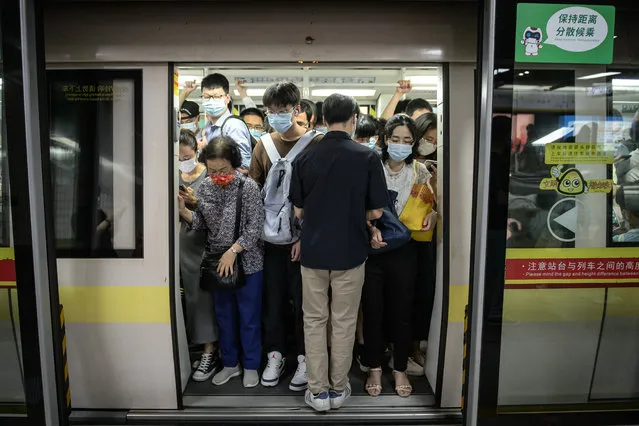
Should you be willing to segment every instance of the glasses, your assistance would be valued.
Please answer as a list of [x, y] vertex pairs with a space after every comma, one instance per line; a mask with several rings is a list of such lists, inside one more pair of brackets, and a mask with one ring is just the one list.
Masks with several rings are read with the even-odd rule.
[[292, 114], [296, 109], [294, 106], [293, 108], [289, 110], [279, 111], [275, 111], [269, 110], [267, 109], [265, 114], [268, 116], [271, 115], [288, 114]]
[[262, 125], [248, 125], [246, 126], [250, 129], [248, 130], [256, 130], [260, 132], [263, 132], [265, 129], [266, 128]]
[[204, 100], [218, 100], [222, 99], [227, 95], [225, 94], [221, 94], [217, 95], [203, 95], [202, 98]]
[[403, 139], [399, 137], [391, 137], [390, 140], [391, 143], [401, 144], [412, 145], [414, 142], [415, 141], [411, 138], [403, 138]]
[[230, 173], [230, 171], [228, 168], [224, 168], [220, 170], [215, 170], [207, 169], [207, 172], [209, 176], [221, 175]]

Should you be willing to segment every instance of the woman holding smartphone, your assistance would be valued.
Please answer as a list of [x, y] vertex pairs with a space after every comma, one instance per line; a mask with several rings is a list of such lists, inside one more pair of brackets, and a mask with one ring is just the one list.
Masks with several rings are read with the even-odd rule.
[[[218, 331], [215, 316], [213, 298], [211, 292], [205, 292], [200, 289], [200, 267], [205, 246], [207, 234], [206, 230], [192, 230], [183, 225], [180, 230], [180, 274], [186, 302], [186, 318], [187, 334], [191, 345], [204, 345], [204, 350], [199, 361], [194, 366], [193, 380], [199, 382], [208, 380], [214, 373], [219, 359], [216, 348], [218, 337]], [[188, 130], [181, 130], [179, 142], [179, 167], [180, 171], [179, 180], [180, 188], [179, 192], [188, 207], [194, 210], [198, 207], [195, 194], [200, 186], [207, 178], [207, 171], [206, 166], [198, 161], [197, 154], [198, 143], [195, 134]]]
[[[429, 332], [435, 293], [436, 277], [436, 229], [434, 225], [432, 232], [413, 232], [412, 235], [418, 255], [417, 282], [415, 286], [413, 313], [413, 343], [412, 358], [419, 367], [408, 369], [410, 375], [424, 375], [425, 357], [425, 350], [420, 349], [420, 342], [427, 341]], [[436, 206], [437, 176], [437, 144], [438, 140], [437, 123], [437, 116], [433, 113], [426, 113], [417, 118], [415, 122], [420, 139], [418, 143], [418, 154], [415, 159], [423, 163], [431, 175], [429, 184], [432, 189], [433, 210]], [[415, 367], [415, 363], [410, 366]]]

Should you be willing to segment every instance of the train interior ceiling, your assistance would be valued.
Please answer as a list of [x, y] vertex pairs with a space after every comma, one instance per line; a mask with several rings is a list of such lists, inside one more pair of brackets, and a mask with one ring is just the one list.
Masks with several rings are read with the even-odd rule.
[[[179, 92], [183, 91], [187, 82], [194, 82], [198, 87], [186, 98], [201, 105], [201, 79], [207, 75], [218, 72], [226, 76], [230, 83], [230, 89], [234, 113], [238, 114], [246, 107], [235, 83], [241, 81], [248, 95], [259, 108], [263, 108], [262, 97], [267, 87], [277, 82], [292, 81], [299, 87], [302, 98], [317, 102], [323, 101], [329, 94], [338, 93], [354, 97], [360, 106], [360, 112], [378, 118], [396, 91], [399, 80], [411, 80], [412, 91], [404, 97], [408, 99], [421, 98], [426, 100], [432, 105], [435, 112], [442, 101], [441, 77], [441, 67], [435, 65], [419, 67], [364, 66], [358, 65], [337, 67], [328, 65], [299, 63], [300, 65], [224, 67], [217, 65], [198, 65], [181, 64], [176, 66]], [[289, 353], [286, 371], [275, 388], [256, 387], [251, 389], [244, 388], [240, 380], [231, 381], [223, 386], [216, 386], [209, 380], [200, 383], [190, 379], [184, 391], [183, 403], [187, 407], [227, 407], [231, 406], [270, 407], [304, 406], [304, 393], [289, 391], [288, 384], [296, 368], [295, 353]], [[411, 377], [413, 392], [411, 398], [402, 398], [396, 395], [393, 390], [391, 370], [386, 367], [383, 379], [383, 392], [375, 403], [385, 407], [432, 407], [437, 403], [432, 387], [425, 374]], [[361, 371], [355, 356], [350, 375], [353, 392], [352, 406], [370, 406], [370, 399], [365, 390], [366, 374]], [[189, 345], [190, 362], [198, 361], [201, 347]], [[205, 118], [201, 109], [201, 124]], [[287, 335], [292, 335], [294, 330], [287, 330]], [[421, 348], [426, 350], [424, 340]], [[184, 353], [186, 349], [181, 347], [180, 352]], [[438, 353], [432, 351], [433, 358]]]

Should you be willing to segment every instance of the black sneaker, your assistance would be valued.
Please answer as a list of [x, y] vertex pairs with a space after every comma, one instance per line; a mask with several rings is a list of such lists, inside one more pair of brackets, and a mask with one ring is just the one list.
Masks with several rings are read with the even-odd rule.
[[193, 374], [193, 380], [197, 382], [202, 382], [207, 380], [211, 378], [215, 372], [218, 359], [217, 353], [203, 353], [199, 363], [196, 370]]

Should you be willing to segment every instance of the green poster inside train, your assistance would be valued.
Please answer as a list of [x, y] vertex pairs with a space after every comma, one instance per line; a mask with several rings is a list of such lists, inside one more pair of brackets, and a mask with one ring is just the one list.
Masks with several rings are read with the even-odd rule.
[[517, 9], [515, 48], [515, 62], [554, 63], [611, 64], [613, 59], [615, 6], [519, 3]]

